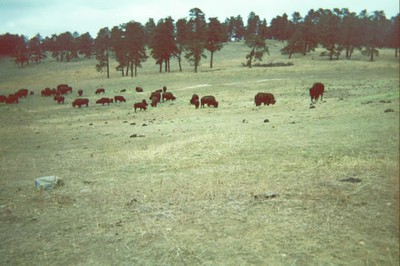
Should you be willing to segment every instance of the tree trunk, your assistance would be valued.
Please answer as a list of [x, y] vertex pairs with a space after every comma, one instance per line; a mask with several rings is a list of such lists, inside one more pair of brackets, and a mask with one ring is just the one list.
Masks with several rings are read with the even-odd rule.
[[106, 64], [107, 74], [107, 78], [109, 78], [110, 77], [109, 72], [109, 52], [107, 48], [106, 53]]
[[179, 57], [178, 55], [178, 60], [179, 68], [180, 72], [182, 72], [181, 59], [180, 55]]
[[210, 64], [210, 68], [213, 68], [213, 56], [214, 52], [212, 51], [211, 50]]
[[396, 46], [395, 51], [395, 58], [398, 58], [398, 48]]
[[371, 52], [370, 50], [371, 56], [370, 57], [370, 61], [373, 61], [374, 59], [374, 47], [371, 47]]
[[126, 67], [126, 71], [125, 76], [127, 77], [129, 73], [129, 61]]

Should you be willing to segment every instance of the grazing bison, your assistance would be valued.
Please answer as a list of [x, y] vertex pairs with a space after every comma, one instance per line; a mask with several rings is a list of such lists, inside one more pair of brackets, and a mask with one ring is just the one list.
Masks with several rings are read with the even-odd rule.
[[72, 105], [73, 107], [78, 106], [79, 108], [83, 105], [87, 105], [85, 106], [88, 107], [89, 99], [85, 98], [79, 98], [75, 99], [72, 103]]
[[60, 84], [57, 86], [57, 90], [60, 94], [64, 94], [63, 95], [68, 93], [72, 93], [72, 87], [71, 87], [66, 84]]
[[48, 88], [46, 88], [41, 91], [41, 95], [47, 97], [52, 96], [57, 94], [57, 90], [53, 88], [54, 89], [51, 89], [47, 87]]
[[195, 102], [199, 100], [199, 96], [197, 94], [193, 94], [191, 100], [190, 99], [190, 104], [194, 105], [195, 103]]
[[143, 92], [143, 88], [142, 88], [138, 86], [135, 88], [136, 92]]
[[100, 104], [104, 105], [105, 104], [110, 105], [108, 104], [113, 103], [113, 99], [111, 98], [104, 98], [106, 97], [102, 98], [96, 101], [96, 104]]
[[254, 99], [256, 106], [258, 106], [262, 104], [267, 105], [272, 104], [273, 106], [276, 102], [276, 101], [273, 94], [269, 93], [261, 93], [261, 92], [256, 94]]
[[122, 96], [115, 96], [114, 98], [115, 102], [126, 102], [126, 99]]
[[105, 89], [103, 88], [98, 88], [97, 90], [96, 88], [95, 94], [105, 93]]
[[64, 104], [65, 97], [60, 95], [58, 95], [54, 96], [53, 100], [58, 102], [56, 103], [60, 103], [59, 104], [61, 103]]
[[165, 86], [163, 86], [162, 91], [164, 94], [167, 90], [167, 87]]
[[137, 108], [138, 110], [138, 108], [142, 110], [146, 110], [147, 109], [147, 105], [148, 105], [146, 101], [146, 100], [143, 99], [142, 102], [136, 103], [135, 102], [134, 106], [135, 113]]
[[81, 89], [80, 88], [77, 92], [78, 96], [82, 96], [83, 94], [83, 90]]
[[312, 88], [309, 89], [309, 91], [311, 99], [312, 104], [313, 102], [318, 100], [319, 96], [321, 96], [321, 101], [323, 100], [324, 86], [324, 84], [318, 82], [313, 84]]
[[20, 98], [25, 97], [25, 98], [27, 97], [29, 92], [28, 89], [22, 88], [24, 89], [17, 90], [19, 91], [14, 94]]
[[205, 107], [204, 106], [206, 103], [209, 108], [210, 106], [211, 105], [216, 108], [218, 107], [218, 103], [215, 98], [214, 96], [204, 96], [203, 98], [202, 96], [200, 103], [201, 101], [201, 107]]
[[163, 101], [166, 100], [174, 100], [177, 98], [170, 92], [164, 92], [162, 95], [162, 99]]
[[17, 95], [11, 94], [6, 98], [5, 103], [8, 104], [18, 103], [19, 101], [19, 97]]

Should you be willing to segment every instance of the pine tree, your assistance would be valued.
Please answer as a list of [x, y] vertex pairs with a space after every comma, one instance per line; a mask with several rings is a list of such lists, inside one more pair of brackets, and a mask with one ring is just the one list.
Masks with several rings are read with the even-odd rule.
[[100, 29], [95, 40], [95, 44], [96, 58], [98, 60], [98, 64], [96, 64], [96, 70], [99, 72], [103, 72], [105, 68], [106, 69], [107, 77], [108, 79], [110, 77], [109, 72], [109, 52], [111, 45], [111, 33], [107, 26], [104, 28]]

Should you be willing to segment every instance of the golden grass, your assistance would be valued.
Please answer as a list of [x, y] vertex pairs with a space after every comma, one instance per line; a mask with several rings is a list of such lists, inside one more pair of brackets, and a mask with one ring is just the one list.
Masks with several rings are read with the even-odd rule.
[[[196, 75], [186, 63], [181, 74], [174, 62], [171, 73], [159, 73], [153, 62], [146, 62], [136, 78], [123, 78], [115, 71], [107, 81], [104, 74], [95, 72], [94, 60], [61, 64], [54, 62], [18, 69], [6, 60], [1, 61], [0, 94], [7, 94], [24, 86], [37, 93], [15, 106], [0, 105], [1, 136], [0, 157], [0, 219], [1, 233], [0, 264], [133, 265], [249, 265], [324, 265], [353, 264], [399, 265], [398, 177], [399, 117], [399, 67], [390, 50], [382, 51], [376, 62], [368, 62], [366, 58], [357, 55], [350, 61], [329, 62], [318, 57], [319, 52], [305, 57], [295, 56], [292, 67], [258, 68], [247, 69], [240, 66], [247, 48], [241, 43], [231, 43], [215, 56], [214, 71], [210, 71], [205, 60]], [[82, 89], [92, 104], [89, 108], [73, 109], [70, 103], [75, 96], [68, 95], [65, 105], [57, 105], [51, 99], [39, 97], [38, 92], [45, 87], [54, 87], [60, 83], [69, 83], [75, 90]], [[134, 112], [133, 103], [147, 97], [151, 91], [165, 86], [177, 96], [177, 101], [163, 103], [156, 108]], [[46, 175], [56, 175], [64, 178], [65, 186], [39, 196], [34, 187], [34, 178]], [[194, 109], [188, 102], [193, 93], [215, 95], [220, 104], [219, 108]], [[317, 80], [326, 84], [325, 102], [316, 104], [316, 108], [310, 110], [307, 89]], [[129, 102], [108, 106], [95, 105], [97, 86], [106, 88], [106, 96], [124, 95]], [[278, 98], [275, 106], [254, 107], [253, 98], [257, 91], [270, 91]], [[271, 56], [265, 58], [264, 62], [290, 62], [278, 53], [281, 43], [270, 43]], [[360, 184], [339, 181], [346, 178], [360, 178]], [[276, 198], [254, 197], [267, 193], [277, 194]], [[143, 94], [133, 91], [140, 84], [145, 90]], [[383, 113], [390, 107], [395, 112]]]

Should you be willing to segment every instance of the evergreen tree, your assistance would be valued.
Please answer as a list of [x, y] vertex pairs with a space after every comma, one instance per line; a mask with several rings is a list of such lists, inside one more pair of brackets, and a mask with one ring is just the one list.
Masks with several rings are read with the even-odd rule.
[[251, 12], [248, 19], [248, 24], [245, 37], [245, 43], [251, 50], [246, 56], [247, 61], [246, 64], [250, 69], [252, 66], [252, 61], [261, 61], [265, 53], [269, 53], [264, 37], [260, 33], [260, 25], [261, 23], [259, 17], [253, 12]]
[[124, 25], [125, 32], [125, 36], [127, 52], [128, 63], [130, 68], [131, 76], [137, 76], [137, 67], [141, 67], [141, 63], [147, 59], [145, 43], [146, 39], [144, 27], [138, 22], [132, 21]]
[[188, 61], [193, 63], [195, 72], [196, 73], [201, 60], [201, 58], [207, 58], [204, 54], [205, 45], [207, 33], [207, 24], [205, 20], [205, 14], [198, 8], [194, 8], [190, 10], [190, 19], [188, 25], [191, 30], [189, 33], [190, 37], [187, 39], [186, 52], [187, 50], [185, 57]]
[[225, 35], [223, 27], [222, 25], [217, 18], [209, 18], [208, 28], [207, 35], [207, 41], [205, 45], [205, 48], [211, 53], [210, 58], [210, 68], [214, 67], [213, 66], [213, 62], [214, 54], [217, 51], [221, 50], [223, 46], [223, 42], [226, 38], [226, 33]]
[[165, 72], [170, 72], [170, 58], [177, 53], [177, 46], [175, 42], [175, 29], [172, 18], [168, 17], [168, 18], [160, 20], [157, 25], [154, 32], [153, 37], [149, 45], [152, 50], [151, 52], [152, 56], [156, 61], [156, 63], [160, 65], [160, 72], [162, 72], [162, 67], [163, 61], [165, 64]]
[[36, 63], [37, 64], [47, 57], [45, 52], [42, 47], [42, 38], [39, 33], [37, 35], [30, 39], [28, 43], [29, 55], [30, 59]]
[[77, 49], [79, 50], [79, 54], [81, 54], [86, 58], [91, 58], [91, 57], [93, 53], [93, 39], [88, 31], [77, 38], [76, 43], [77, 41]]
[[98, 64], [96, 64], [96, 70], [99, 72], [103, 72], [105, 68], [106, 69], [107, 77], [108, 79], [110, 77], [109, 72], [109, 52], [111, 45], [111, 33], [107, 26], [104, 28], [100, 29], [95, 40], [95, 45], [96, 59], [98, 60]]
[[180, 71], [182, 71], [182, 67], [181, 63], [182, 57], [182, 53], [185, 51], [190, 39], [191, 34], [191, 30], [190, 26], [185, 19], [182, 18], [177, 21], [176, 26], [176, 51], [174, 55], [178, 60], [179, 68]]

